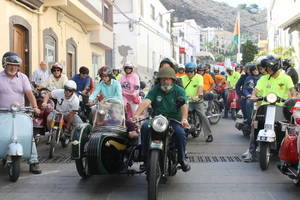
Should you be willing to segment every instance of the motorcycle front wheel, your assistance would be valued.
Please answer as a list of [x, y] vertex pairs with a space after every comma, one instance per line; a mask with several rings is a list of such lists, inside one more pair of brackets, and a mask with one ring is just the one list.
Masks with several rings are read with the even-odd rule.
[[8, 172], [9, 180], [13, 182], [16, 182], [18, 180], [20, 173], [20, 164], [21, 158], [19, 157], [12, 157], [11, 160], [11, 162], [8, 167]]
[[161, 176], [161, 171], [159, 161], [159, 157], [160, 151], [158, 150], [152, 150], [150, 154], [150, 158], [148, 164], [149, 162], [148, 172], [147, 177], [148, 175], [148, 200], [155, 200], [157, 199], [158, 191], [158, 187]]
[[213, 125], [217, 124], [220, 121], [221, 117], [221, 111], [220, 107], [216, 102], [212, 102], [212, 106], [211, 113], [212, 115], [216, 115], [218, 116], [210, 117], [209, 120], [210, 124]]
[[82, 157], [84, 158], [81, 158], [77, 160], [75, 160], [75, 163], [78, 174], [84, 179], [89, 177], [88, 170], [87, 158], [86, 157]]
[[53, 158], [54, 153], [55, 149], [56, 141], [56, 135], [55, 130], [51, 129], [53, 130], [50, 130], [50, 134], [49, 138], [50, 136], [49, 142], [50, 140], [49, 149], [49, 153], [48, 158], [51, 158], [49, 159]]
[[270, 144], [265, 142], [261, 142], [259, 143], [260, 147], [259, 158], [260, 168], [263, 170], [267, 170], [269, 165], [270, 159]]
[[192, 132], [191, 133], [192, 137], [194, 138], [199, 137], [200, 134], [202, 129], [202, 121], [201, 123], [200, 118], [195, 111], [194, 113], [193, 111], [192, 116], [192, 123], [194, 127], [194, 131]]

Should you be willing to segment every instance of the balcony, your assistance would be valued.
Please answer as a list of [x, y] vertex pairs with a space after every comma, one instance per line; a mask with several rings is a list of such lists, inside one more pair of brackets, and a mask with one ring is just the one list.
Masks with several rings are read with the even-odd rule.
[[21, 3], [22, 3], [32, 9], [39, 9], [44, 2], [44, 0], [16, 0], [19, 1]]
[[111, 50], [113, 47], [113, 35], [112, 31], [105, 26], [102, 26], [100, 29], [90, 32], [90, 41], [91, 43], [96, 45], [107, 50]]
[[82, 0], [44, 0], [44, 6], [49, 7], [58, 7], [64, 11], [68, 14], [71, 15], [76, 18], [82, 22], [86, 25], [87, 25], [89, 31], [92, 30], [96, 30], [101, 26], [102, 26], [103, 22], [101, 18], [101, 11], [98, 11], [91, 5], [86, 1]]

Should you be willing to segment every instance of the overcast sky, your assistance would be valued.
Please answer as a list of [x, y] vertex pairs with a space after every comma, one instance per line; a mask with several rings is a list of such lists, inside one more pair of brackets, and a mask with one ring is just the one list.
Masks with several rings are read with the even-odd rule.
[[260, 8], [265, 8], [266, 6], [266, 2], [267, 4], [268, 0], [215, 0], [213, 1], [224, 2], [231, 6], [235, 7], [239, 4], [255, 4], [259, 5]]

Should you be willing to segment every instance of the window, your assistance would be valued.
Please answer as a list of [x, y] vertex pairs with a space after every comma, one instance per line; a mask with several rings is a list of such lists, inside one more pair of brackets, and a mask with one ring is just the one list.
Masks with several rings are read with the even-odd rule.
[[105, 3], [104, 2], [103, 9], [103, 19], [105, 23], [111, 25], [111, 26], [113, 25], [112, 12], [112, 6]]
[[151, 17], [154, 21], [155, 19], [155, 7], [152, 5], [150, 5], [151, 9]]
[[47, 35], [46, 37], [45, 35], [45, 53], [44, 58], [46, 62], [50, 63], [54, 63], [56, 60], [56, 40], [51, 36]]
[[97, 53], [93, 53], [92, 56], [92, 64], [94, 73], [93, 74], [93, 78], [96, 78], [97, 76], [98, 69], [100, 68], [101, 62], [101, 56], [96, 54]]
[[170, 22], [168, 21], [166, 21], [166, 30], [169, 34], [170, 32]]
[[162, 14], [159, 14], [159, 23], [162, 28], [163, 26], [163, 18]]

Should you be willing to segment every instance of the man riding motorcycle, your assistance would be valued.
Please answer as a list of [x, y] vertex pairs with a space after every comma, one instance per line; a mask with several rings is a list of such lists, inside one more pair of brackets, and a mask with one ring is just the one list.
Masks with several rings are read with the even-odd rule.
[[72, 79], [76, 83], [77, 87], [77, 92], [81, 92], [83, 94], [87, 94], [90, 88], [91, 81], [91, 77], [89, 77], [89, 69], [87, 67], [83, 66], [79, 68], [79, 74], [74, 75]]
[[199, 119], [202, 123], [203, 127], [204, 135], [206, 138], [206, 142], [212, 142], [213, 140], [212, 132], [210, 126], [210, 124], [206, 116], [203, 103], [203, 77], [200, 75], [195, 73], [196, 71], [196, 64], [190, 62], [185, 65], [185, 69], [186, 75], [182, 77], [183, 86], [185, 90], [187, 98], [191, 98], [191, 102], [189, 102], [189, 110], [191, 111], [195, 110]]
[[241, 76], [239, 72], [235, 72], [233, 69], [233, 67], [229, 66], [227, 68], [226, 66], [226, 71], [228, 75], [227, 77], [227, 81], [229, 85], [229, 87], [233, 87], [234, 88], [240, 77]]
[[283, 69], [286, 73], [288, 75], [291, 77], [294, 84], [297, 84], [299, 79], [298, 76], [298, 74], [294, 67], [292, 67], [290, 59], [283, 59], [282, 62], [282, 67]]
[[134, 72], [133, 68], [134, 68], [132, 64], [130, 63], [126, 63], [123, 68], [124, 68], [125, 75], [120, 79], [120, 83], [122, 87], [122, 93], [124, 101], [124, 105], [127, 107], [128, 104], [130, 108], [129, 107], [130, 110], [127, 109], [126, 112], [128, 118], [132, 118], [133, 112], [134, 114], [140, 102], [141, 102], [141, 98], [139, 97], [140, 85], [140, 80], [138, 75]]
[[[256, 86], [251, 95], [251, 99], [255, 99], [258, 97], [265, 97], [271, 93], [275, 93], [279, 97], [283, 99], [287, 99], [295, 96], [294, 85], [291, 78], [287, 75], [279, 71], [281, 66], [281, 60], [272, 56], [269, 56], [261, 60], [260, 66], [267, 69], [268, 74], [261, 77], [258, 81]], [[256, 134], [252, 131], [250, 138], [250, 146], [246, 153], [243, 154], [244, 160], [246, 162], [251, 162], [255, 153], [257, 144], [256, 143]], [[267, 102], [262, 102], [261, 105], [268, 104]], [[282, 103], [277, 103], [277, 105], [282, 105]]]
[[185, 68], [183, 64], [180, 64], [178, 68], [178, 72], [176, 73], [176, 77], [181, 77], [185, 75]]
[[[185, 93], [183, 88], [175, 84], [174, 82], [176, 78], [175, 71], [170, 67], [164, 67], [160, 69], [158, 74], [159, 84], [155, 85], [149, 92], [146, 97], [143, 101], [139, 106], [134, 116], [134, 121], [137, 121], [147, 108], [152, 104], [153, 112], [153, 116], [157, 115], [162, 114], [167, 117], [180, 121], [181, 125], [171, 120], [170, 125], [173, 127], [178, 150], [178, 160], [184, 172], [189, 171], [191, 167], [187, 162], [185, 157], [186, 135], [184, 129], [190, 126], [187, 119], [188, 115], [188, 106], [186, 103], [178, 109], [176, 102], [176, 99], [181, 98], [185, 99]], [[145, 163], [147, 160], [148, 142], [149, 132], [150, 130], [148, 126], [149, 122], [148, 121], [143, 124], [141, 129], [142, 143], [142, 153]]]
[[55, 89], [63, 89], [65, 83], [68, 79], [66, 75], [62, 74], [63, 69], [63, 65], [59, 63], [56, 63], [51, 66], [51, 73], [52, 73], [47, 81], [42, 84], [38, 89], [46, 88], [50, 90], [51, 91]]
[[[70, 134], [72, 130], [71, 129], [75, 127], [81, 125], [82, 121], [78, 115], [76, 113], [79, 109], [79, 99], [75, 92], [77, 88], [76, 83], [72, 80], [68, 80], [64, 85], [64, 89], [57, 89], [52, 91], [52, 92], [47, 94], [44, 98], [42, 106], [46, 108], [49, 98], [57, 99], [56, 110], [62, 113], [63, 111], [64, 119], [67, 122], [65, 132], [66, 134]], [[50, 124], [52, 120], [54, 113], [52, 112], [48, 115], [47, 120], [47, 126], [49, 130], [50, 128]]]
[[[40, 113], [40, 110], [38, 109], [36, 100], [32, 92], [31, 86], [29, 81], [26, 75], [20, 72], [19, 73], [19, 68], [23, 60], [15, 53], [11, 52], [8, 52], [3, 55], [2, 61], [2, 65], [5, 71], [0, 72], [0, 108], [10, 108], [12, 104], [17, 104], [23, 106], [25, 105], [24, 94], [27, 97], [35, 113]], [[36, 174], [40, 174], [41, 172], [39, 165], [38, 156], [35, 141], [33, 140], [30, 160], [28, 161], [30, 166], [29, 169], [30, 172]]]

